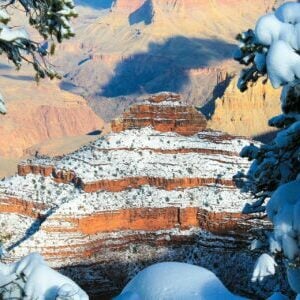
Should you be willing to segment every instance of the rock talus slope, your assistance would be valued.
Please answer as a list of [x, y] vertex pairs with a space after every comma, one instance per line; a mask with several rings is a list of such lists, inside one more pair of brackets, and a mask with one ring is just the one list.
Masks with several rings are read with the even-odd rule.
[[256, 297], [265, 297], [272, 286], [267, 284], [254, 294], [257, 287], [250, 284], [251, 271], [256, 255], [248, 250], [249, 240], [252, 236], [253, 225], [269, 226], [264, 220], [258, 221], [240, 212], [251, 197], [248, 193], [240, 191], [232, 177], [240, 171], [246, 171], [250, 163], [237, 155], [242, 147], [248, 144], [249, 140], [206, 129], [206, 122], [203, 116], [181, 102], [178, 95], [163, 93], [150, 98], [125, 113], [123, 117], [112, 124], [113, 132], [66, 156], [55, 159], [43, 157], [25, 161], [18, 166], [18, 174], [0, 183], [0, 217], [4, 246], [10, 255], [7, 259], [13, 260], [33, 251], [41, 252], [52, 266], [58, 268], [82, 285], [90, 295], [96, 295], [98, 300], [104, 295], [115, 295], [138, 270], [156, 261], [184, 261], [202, 265], [214, 271], [230, 289], [239, 293]]

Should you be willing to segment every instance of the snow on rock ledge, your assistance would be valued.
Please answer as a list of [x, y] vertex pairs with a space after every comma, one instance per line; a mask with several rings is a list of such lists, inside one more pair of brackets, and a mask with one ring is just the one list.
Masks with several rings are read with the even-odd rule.
[[[41, 158], [23, 162], [19, 167], [19, 174], [0, 183], [0, 222], [4, 221], [5, 247], [11, 255], [8, 260], [15, 260], [31, 252], [40, 252], [53, 267], [59, 268], [94, 295], [116, 295], [137, 270], [157, 261], [187, 261], [202, 265], [215, 272], [225, 284], [238, 293], [242, 290], [252, 293], [255, 287], [251, 287], [249, 274], [255, 260], [254, 255], [248, 251], [251, 230], [258, 221], [241, 212], [246, 203], [251, 200], [250, 194], [241, 192], [232, 178], [237, 172], [248, 169], [250, 163], [237, 155], [245, 145], [249, 144], [249, 140], [206, 129], [204, 124], [195, 126], [194, 117], [185, 119], [188, 129], [190, 121], [196, 131], [193, 135], [179, 134], [176, 127], [160, 131], [148, 125], [109, 134], [69, 155], [57, 159]], [[156, 120], [165, 124], [159, 114], [171, 108], [172, 122], [177, 120], [176, 109], [181, 109], [176, 96], [162, 95], [148, 99], [147, 109], [151, 106], [156, 106], [148, 117], [151, 124]], [[202, 120], [202, 115], [191, 107], [185, 107], [186, 115], [198, 113], [198, 120]], [[260, 296], [269, 296], [267, 286]], [[260, 226], [269, 226], [261, 219]]]

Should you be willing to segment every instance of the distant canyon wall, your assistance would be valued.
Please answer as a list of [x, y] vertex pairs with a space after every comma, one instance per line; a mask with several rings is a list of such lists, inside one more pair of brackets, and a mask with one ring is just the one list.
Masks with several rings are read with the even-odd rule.
[[[112, 9], [103, 11], [101, 15], [92, 19], [79, 18], [76, 22], [76, 36], [73, 40], [62, 45], [61, 55], [57, 58], [60, 65], [64, 66], [66, 76], [64, 80], [66, 89], [84, 95], [95, 112], [103, 119], [108, 122], [118, 116], [141, 96], [167, 90], [181, 93], [185, 102], [200, 107], [208, 101], [222, 96], [228, 83], [226, 79], [233, 73], [237, 74], [241, 67], [231, 59], [236, 45], [235, 37], [237, 33], [252, 27], [260, 16], [271, 10], [273, 6], [279, 3], [272, 0], [260, 0], [255, 2], [247, 0], [216, 0], [212, 1], [180, 0], [137, 0], [131, 1], [117, 0], [111, 1]], [[267, 111], [264, 120], [261, 112], [258, 116], [260, 120], [255, 127], [246, 125], [248, 121], [243, 124], [231, 125], [225, 124], [223, 129], [235, 134], [255, 135], [267, 131], [265, 120], [270, 117]], [[238, 130], [242, 126], [247, 127], [249, 132], [242, 132]], [[219, 116], [219, 120], [226, 121], [226, 116]], [[67, 60], [68, 54], [72, 55], [73, 61]], [[241, 112], [236, 112], [236, 118], [240, 117]], [[230, 107], [234, 110], [240, 107]], [[248, 119], [243, 116], [243, 120]], [[261, 108], [266, 110], [270, 108]]]
[[41, 86], [37, 86], [34, 82], [29, 82], [16, 87], [10, 86], [3, 89], [8, 103], [8, 114], [0, 116], [0, 157], [5, 158], [16, 158], [24, 156], [28, 148], [48, 140], [68, 136], [72, 136], [85, 135], [95, 130], [100, 130], [105, 124], [92, 110], [84, 99], [77, 95], [62, 91], [55, 84], [49, 83], [41, 83]]
[[281, 90], [273, 88], [269, 83], [263, 85], [261, 80], [247, 90], [246, 92], [242, 93], [237, 89], [237, 77], [235, 77], [226, 89], [224, 95], [216, 100], [214, 111], [208, 123], [210, 128], [223, 131], [230, 134], [255, 137], [262, 137], [274, 132], [274, 128], [268, 126], [268, 119], [281, 113], [280, 96]]

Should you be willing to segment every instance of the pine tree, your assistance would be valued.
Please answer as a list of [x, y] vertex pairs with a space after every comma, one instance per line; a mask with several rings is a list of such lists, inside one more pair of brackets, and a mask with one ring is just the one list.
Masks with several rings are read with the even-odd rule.
[[[73, 0], [0, 0], [0, 54], [5, 55], [15, 65], [16, 69], [20, 69], [23, 63], [26, 62], [33, 66], [35, 73], [35, 78], [37, 81], [41, 78], [47, 77], [51, 79], [60, 77], [47, 59], [47, 55], [55, 53], [55, 42], [61, 43], [64, 39], [68, 39], [74, 35], [70, 22], [71, 19], [77, 16], [74, 6]], [[30, 25], [35, 28], [42, 38], [43, 42], [38, 42], [31, 40], [28, 34], [24, 28], [16, 28], [11, 25], [11, 17], [10, 12], [16, 9], [21, 9], [24, 15], [24, 24], [27, 19]], [[0, 94], [0, 113], [6, 113], [4, 101]]]
[[282, 256], [286, 263], [288, 277], [290, 285], [296, 293], [300, 295], [300, 163], [300, 34], [300, 3], [290, 2], [281, 6], [271, 14], [264, 16], [258, 20], [255, 30], [250, 30], [237, 36], [240, 46], [235, 58], [242, 64], [248, 67], [240, 74], [239, 89], [243, 91], [250, 85], [255, 83], [259, 77], [265, 76], [265, 81], [270, 80], [274, 88], [282, 87], [281, 101], [282, 105], [282, 114], [271, 119], [268, 124], [281, 130], [270, 144], [258, 146], [251, 145], [243, 149], [241, 155], [250, 159], [253, 163], [246, 178], [253, 193], [258, 200], [253, 205], [251, 211], [266, 211], [269, 218], [274, 225], [273, 233], [269, 235], [269, 251], [272, 256], [262, 256], [256, 266], [253, 278], [262, 280], [264, 276], [273, 274], [267, 270], [273, 270], [276, 265], [274, 258]]

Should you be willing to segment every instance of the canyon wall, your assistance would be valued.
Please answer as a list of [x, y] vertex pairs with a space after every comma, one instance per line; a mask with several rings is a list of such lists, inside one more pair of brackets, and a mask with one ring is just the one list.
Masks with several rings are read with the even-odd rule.
[[[27, 149], [37, 144], [50, 140], [66, 136], [74, 136], [85, 135], [93, 131], [102, 129], [105, 124], [89, 107], [86, 102], [82, 97], [66, 92], [60, 90], [56, 82], [42, 82], [38, 86], [31, 78], [27, 81], [16, 84], [10, 84], [7, 78], [1, 77], [0, 81], [5, 84], [1, 90], [7, 102], [8, 111], [7, 115], [0, 115], [0, 132], [1, 136], [0, 145], [0, 156], [3, 158], [19, 158], [25, 155]], [[21, 77], [26, 75], [15, 75]]]
[[[63, 80], [63, 87], [70, 91], [84, 95], [95, 112], [104, 120], [110, 121], [118, 116], [133, 103], [138, 101], [138, 97], [166, 90], [181, 93], [185, 102], [200, 107], [210, 100], [221, 96], [228, 83], [228, 78], [233, 74], [238, 74], [241, 69], [239, 65], [232, 60], [232, 54], [236, 46], [235, 36], [240, 32], [253, 27], [259, 17], [272, 9], [273, 5], [278, 5], [283, 1], [261, 0], [255, 2], [247, 0], [238, 1], [234, 0], [201, 1], [185, 0], [156, 0], [126, 1], [112, 1], [112, 10], [103, 10], [95, 14], [93, 18], [87, 19], [79, 17], [75, 24], [76, 32], [76, 38], [62, 45], [61, 54], [57, 59], [57, 63], [63, 66], [66, 74]], [[259, 128], [244, 125], [249, 128], [248, 133], [252, 136], [259, 132]], [[232, 126], [232, 133], [238, 134], [239, 126]], [[263, 124], [261, 132], [266, 129]], [[72, 55], [72, 61], [67, 59]]]
[[221, 130], [230, 134], [233, 134], [245, 136], [255, 136], [257, 137], [266, 135], [274, 130], [273, 128], [268, 126], [268, 120], [273, 117], [281, 113], [280, 100], [280, 96], [281, 90], [273, 88], [270, 83], [262, 84], [262, 79], [249, 88], [246, 92], [242, 93], [237, 89], [237, 78], [234, 78], [226, 90], [223, 96], [215, 101], [215, 109], [208, 123], [209, 127], [215, 130]]

